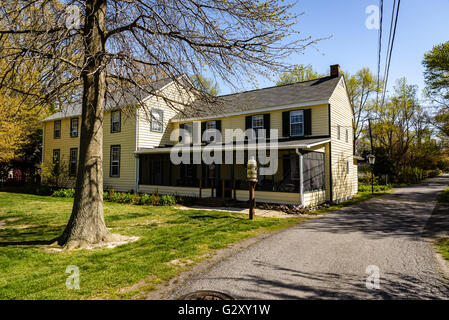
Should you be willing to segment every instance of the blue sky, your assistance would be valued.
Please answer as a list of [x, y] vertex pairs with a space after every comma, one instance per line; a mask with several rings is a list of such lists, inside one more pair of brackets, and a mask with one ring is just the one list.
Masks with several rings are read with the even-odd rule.
[[[369, 15], [365, 13], [366, 6], [379, 4], [379, 0], [342, 0], [338, 1], [324, 0], [299, 0], [294, 10], [298, 13], [305, 12], [300, 18], [297, 27], [304, 35], [316, 38], [326, 37], [332, 35], [332, 39], [320, 41], [316, 46], [318, 50], [310, 47], [302, 54], [291, 56], [288, 63], [311, 64], [319, 73], [328, 74], [330, 65], [339, 63], [345, 72], [354, 73], [363, 67], [369, 67], [372, 71], [377, 72], [377, 65], [378, 31], [365, 28], [365, 21]], [[420, 92], [424, 87], [423, 68], [421, 63], [425, 52], [429, 51], [433, 45], [444, 42], [449, 40], [449, 0], [402, 0], [391, 63], [388, 87], [391, 91], [396, 79], [405, 76], [409, 83], [418, 85]], [[383, 49], [387, 46], [393, 0], [384, 0]], [[258, 78], [260, 88], [274, 85], [274, 83], [263, 78]], [[220, 82], [220, 93], [224, 94], [233, 91]], [[382, 51], [382, 74], [385, 59], [386, 51]]]

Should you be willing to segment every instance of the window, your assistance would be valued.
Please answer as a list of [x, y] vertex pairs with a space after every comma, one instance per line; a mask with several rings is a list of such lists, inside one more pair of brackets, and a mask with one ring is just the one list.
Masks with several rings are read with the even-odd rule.
[[152, 109], [151, 112], [151, 122], [150, 120], [151, 126], [151, 131], [156, 132], [162, 132], [163, 130], [163, 112], [162, 110]]
[[349, 142], [349, 131], [350, 130], [346, 129], [346, 137], [345, 138], [346, 142]]
[[121, 130], [121, 110], [111, 111], [111, 133], [118, 132], [122, 131]]
[[253, 116], [252, 117], [252, 128], [255, 130], [259, 129], [263, 129], [264, 127], [264, 120], [263, 115], [255, 115]]
[[181, 137], [180, 135], [181, 141], [181, 143], [186, 144], [188, 144], [192, 142], [193, 138], [193, 124], [191, 121], [190, 123], [186, 123], [181, 125], [180, 129], [184, 129], [184, 131], [181, 131]]
[[55, 174], [59, 174], [60, 162], [60, 149], [54, 149], [53, 152], [53, 173]]
[[57, 120], [55, 121], [54, 122], [54, 137], [55, 139], [59, 139], [61, 136], [61, 120]]
[[206, 124], [206, 129], [216, 129], [216, 121], [214, 120], [210, 121], [207, 121]]
[[[265, 129], [264, 128], [264, 116], [262, 115], [256, 115], [252, 116], [252, 128], [254, 131], [257, 138], [259, 133], [258, 131], [259, 129], [261, 130]], [[260, 131], [262, 132], [264, 131]]]
[[350, 166], [350, 164], [348, 160], [346, 162], [346, 174], [349, 174]]
[[78, 118], [73, 118], [71, 119], [70, 128], [70, 136], [73, 137], [78, 137], [78, 129], [79, 125]]
[[303, 136], [304, 134], [303, 112], [303, 110], [297, 110], [295, 111], [291, 111], [290, 114], [290, 135], [293, 136]]
[[340, 140], [341, 134], [341, 128], [339, 124], [337, 127], [337, 139]]
[[119, 177], [120, 175], [120, 146], [118, 145], [113, 145], [115, 146], [111, 146], [111, 151], [110, 170], [110, 176], [113, 177]]
[[77, 165], [77, 161], [78, 149], [76, 148], [71, 148], [70, 151], [69, 171], [69, 173], [70, 176], [74, 176], [76, 175]]

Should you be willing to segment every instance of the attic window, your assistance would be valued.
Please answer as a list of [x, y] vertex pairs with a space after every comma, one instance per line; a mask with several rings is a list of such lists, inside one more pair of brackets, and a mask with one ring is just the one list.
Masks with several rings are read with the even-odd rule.
[[163, 112], [162, 110], [154, 109], [152, 110], [151, 111], [151, 131], [156, 132], [162, 132], [163, 130]]
[[116, 110], [111, 112], [111, 132], [113, 133], [122, 131], [121, 130], [121, 114], [120, 110]]

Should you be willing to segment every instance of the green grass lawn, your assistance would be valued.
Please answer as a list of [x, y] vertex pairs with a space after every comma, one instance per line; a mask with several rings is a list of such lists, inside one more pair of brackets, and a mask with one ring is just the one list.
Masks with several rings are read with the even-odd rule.
[[435, 244], [439, 252], [445, 259], [449, 261], [449, 238], [441, 238], [437, 240], [436, 240]]
[[438, 202], [443, 203], [449, 203], [449, 188], [446, 188], [445, 190], [438, 195]]
[[[253, 236], [262, 231], [271, 231], [298, 223], [307, 218], [295, 218], [281, 219], [256, 217], [254, 221], [249, 221], [246, 215], [227, 212], [194, 210], [179, 210], [169, 207], [155, 207], [105, 203], [105, 221], [111, 232], [126, 235], [139, 236], [140, 240], [110, 249], [103, 249], [56, 252], [49, 251], [44, 245], [22, 244], [14, 243], [50, 240], [61, 234], [69, 218], [73, 200], [69, 199], [10, 193], [0, 193], [0, 299], [75, 299], [98, 298], [114, 299], [142, 297], [142, 293], [154, 289], [157, 284], [162, 283], [186, 270], [192, 262], [197, 262], [213, 251], [245, 238]], [[70, 290], [65, 287], [66, 279], [70, 274], [64, 273], [69, 265], [79, 266], [80, 272], [80, 290]], [[122, 290], [136, 284], [140, 283], [132, 290]]]

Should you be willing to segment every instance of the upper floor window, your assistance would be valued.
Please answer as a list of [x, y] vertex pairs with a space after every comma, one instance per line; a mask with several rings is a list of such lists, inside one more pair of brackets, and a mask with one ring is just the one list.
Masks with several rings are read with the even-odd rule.
[[185, 130], [180, 132], [180, 142], [186, 144], [191, 143], [193, 140], [193, 122], [188, 122], [190, 123], [185, 123], [180, 125], [180, 130]]
[[55, 139], [59, 139], [61, 136], [61, 120], [57, 120], [55, 121], [54, 122], [54, 137]]
[[110, 163], [110, 176], [113, 177], [120, 177], [120, 156], [121, 146], [119, 145], [115, 145], [111, 146], [111, 151], [110, 158], [111, 156]]
[[111, 131], [112, 133], [121, 131], [121, 112], [120, 110], [116, 110], [111, 112]]
[[73, 137], [78, 137], [79, 119], [77, 118], [72, 118], [70, 124], [70, 136]]
[[74, 176], [76, 175], [77, 165], [78, 149], [76, 148], [71, 148], [70, 151], [69, 171], [69, 173], [70, 176]]
[[346, 129], [346, 137], [345, 138], [346, 142], [349, 142], [349, 131], [350, 130]]
[[260, 132], [262, 132], [262, 136], [263, 138], [264, 120], [264, 115], [256, 115], [252, 116], [252, 129], [253, 129], [256, 136], [256, 137], [260, 138], [259, 133], [259, 129], [261, 130]]
[[257, 129], [263, 129], [264, 127], [264, 119], [263, 115], [255, 115], [253, 116], [252, 117], [252, 127], [257, 133]]
[[151, 131], [158, 132], [162, 132], [163, 130], [163, 110], [153, 109], [151, 111], [150, 117], [151, 115], [150, 128], [151, 126]]
[[207, 121], [206, 124], [206, 129], [216, 129], [216, 121], [214, 120], [210, 121]]
[[341, 135], [341, 127], [339, 124], [337, 127], [337, 139], [339, 139], [340, 141]]
[[290, 135], [293, 136], [303, 136], [304, 134], [304, 127], [303, 114], [303, 110], [298, 110], [294, 111], [290, 111]]

